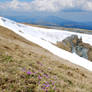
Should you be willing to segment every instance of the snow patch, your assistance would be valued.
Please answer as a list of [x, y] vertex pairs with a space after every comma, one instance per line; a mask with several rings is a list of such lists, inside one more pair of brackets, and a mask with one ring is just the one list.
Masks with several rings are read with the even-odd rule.
[[73, 54], [57, 47], [50, 43], [54, 43], [54, 45], [57, 41], [61, 41], [67, 37], [73, 35], [78, 35], [78, 37], [82, 37], [83, 41], [83, 42], [88, 43], [91, 45], [92, 45], [92, 35], [85, 34], [79, 33], [77, 33], [65, 31], [62, 30], [62, 31], [54, 29], [48, 29], [35, 27], [29, 26], [23, 24], [17, 23], [8, 19], [1, 17], [0, 18], [0, 25], [10, 29], [14, 32], [28, 40], [37, 44], [45, 49], [46, 49], [52, 53], [66, 60], [68, 60], [73, 63], [81, 66], [91, 71], [92, 71], [92, 62], [89, 61], [83, 58], [78, 56], [79, 55]]

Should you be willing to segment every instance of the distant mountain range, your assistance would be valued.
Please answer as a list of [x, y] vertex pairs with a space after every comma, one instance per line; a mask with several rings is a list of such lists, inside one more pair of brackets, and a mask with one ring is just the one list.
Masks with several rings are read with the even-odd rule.
[[41, 16], [40, 15], [36, 16], [24, 17], [23, 16], [13, 17], [7, 17], [14, 20], [18, 22], [23, 22], [27, 23], [40, 25], [49, 26], [65, 27], [68, 28], [76, 28], [85, 29], [92, 30], [92, 22], [84, 22], [86, 23], [82, 22], [77, 22], [69, 20], [63, 19], [59, 17], [55, 16]]

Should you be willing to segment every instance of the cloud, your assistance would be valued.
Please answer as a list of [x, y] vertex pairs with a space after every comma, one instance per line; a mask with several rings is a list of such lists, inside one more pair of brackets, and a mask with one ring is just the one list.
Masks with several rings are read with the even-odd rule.
[[70, 8], [79, 8], [77, 9], [88, 11], [92, 11], [92, 0], [35, 0], [28, 2], [27, 1], [23, 2], [22, 2], [18, 0], [10, 0], [12, 1], [7, 1], [3, 3], [4, 2], [0, 3], [0, 8], [6, 10], [4, 9], [9, 9], [19, 11], [44, 11], [55, 12]]
[[88, 11], [92, 11], [92, 0], [75, 0], [77, 1], [74, 0], [74, 4], [75, 8], [78, 8], [82, 10]]
[[65, 8], [66, 6], [66, 8], [73, 7], [72, 0], [36, 0], [32, 2], [32, 5], [35, 6], [35, 10], [46, 11], [53, 11], [53, 12], [61, 10]]
[[0, 3], [0, 8], [5, 10], [9, 9], [19, 11], [26, 11], [31, 10], [31, 5], [30, 7], [31, 3], [32, 2], [27, 3], [29, 2], [22, 2], [18, 0], [14, 0], [10, 1], [7, 1], [3, 3], [4, 2]]
[[92, 11], [92, 1], [90, 1], [86, 2], [86, 3], [83, 7], [84, 10]]

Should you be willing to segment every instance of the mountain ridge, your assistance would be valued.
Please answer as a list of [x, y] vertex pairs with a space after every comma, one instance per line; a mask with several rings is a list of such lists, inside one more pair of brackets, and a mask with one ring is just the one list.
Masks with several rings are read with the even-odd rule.
[[76, 28], [85, 29], [92, 30], [92, 26], [91, 28], [92, 22], [80, 22], [68, 20], [64, 19], [60, 17], [54, 16], [55, 15], [51, 16], [41, 16], [37, 15], [39, 16], [35, 16], [25, 17], [27, 16], [23, 17], [22, 16], [14, 17], [8, 17], [10, 16], [6, 17], [9, 18], [18, 22], [25, 22], [31, 24], [41, 25], [46, 26], [52, 26], [61, 27], [72, 28]]

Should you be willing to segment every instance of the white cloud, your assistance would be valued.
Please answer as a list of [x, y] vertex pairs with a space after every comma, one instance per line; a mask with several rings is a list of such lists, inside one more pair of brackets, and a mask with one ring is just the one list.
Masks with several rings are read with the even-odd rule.
[[83, 7], [84, 10], [87, 10], [92, 11], [92, 1], [88, 1]]
[[17, 0], [12, 0], [12, 1], [8, 3], [8, 7], [10, 8], [17, 9], [29, 10], [31, 7], [30, 8], [31, 1], [30, 3], [26, 2], [21, 2]]
[[64, 9], [66, 6], [66, 8], [73, 7], [73, 5], [72, 0], [34, 0], [32, 3], [33, 7], [34, 5], [36, 10], [45, 11], [45, 10], [48, 11], [58, 11]]
[[74, 6], [83, 10], [90, 11], [92, 11], [92, 0], [75, 0], [77, 1], [74, 0]]
[[59, 11], [64, 9], [73, 8], [77, 8], [88, 11], [92, 11], [92, 0], [35, 0], [28, 2], [27, 1], [23, 2], [22, 2], [18, 0], [11, 0], [13, 1], [2, 3], [0, 3], [0, 8], [3, 9], [12, 9], [18, 11], [30, 11], [34, 10], [41, 11], [47, 11], [54, 12]]
[[21, 11], [31, 10], [31, 5], [30, 7], [31, 3], [32, 2], [27, 3], [29, 2], [21, 2], [18, 0], [11, 0], [13, 1], [3, 2], [5, 3], [0, 3], [0, 8], [5, 10], [9, 9], [18, 11], [22, 10]]

